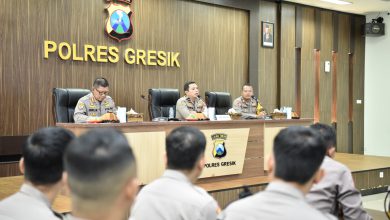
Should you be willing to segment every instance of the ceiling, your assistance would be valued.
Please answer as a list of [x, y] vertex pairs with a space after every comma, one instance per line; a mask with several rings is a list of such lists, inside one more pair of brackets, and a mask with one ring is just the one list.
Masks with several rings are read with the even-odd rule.
[[[321, 1], [319, 0], [285, 0], [285, 1], [297, 3], [307, 5], [323, 8], [351, 13], [357, 14], [361, 14], [365, 15], [374, 12], [390, 12], [390, 0], [345, 0], [354, 4], [346, 5], [338, 5]], [[380, 14], [384, 16], [385, 13]]]

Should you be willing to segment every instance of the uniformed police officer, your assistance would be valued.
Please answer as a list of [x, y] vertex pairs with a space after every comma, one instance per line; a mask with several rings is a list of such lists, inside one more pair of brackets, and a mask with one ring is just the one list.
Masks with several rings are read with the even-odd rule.
[[130, 220], [142, 220], [146, 219], [157, 220], [215, 220], [219, 211], [219, 207], [214, 199], [203, 189], [194, 185], [203, 170], [205, 163], [204, 155], [206, 144], [206, 139], [203, 133], [196, 128], [192, 127], [180, 127], [173, 130], [166, 138], [166, 153], [167, 169], [160, 178], [142, 188], [137, 197], [131, 213]]
[[263, 108], [258, 104], [260, 104], [256, 98], [254, 98], [253, 93], [253, 88], [251, 84], [244, 84], [242, 88], [242, 95], [233, 101], [233, 109], [237, 112], [242, 114], [242, 118], [263, 118], [266, 114], [266, 113]]
[[341, 209], [344, 220], [367, 220], [372, 219], [362, 207], [362, 201], [360, 192], [355, 187], [351, 172], [346, 166], [334, 160], [336, 141], [336, 131], [330, 126], [325, 124], [317, 123], [310, 126], [310, 127], [318, 131], [323, 137], [327, 145], [327, 155], [322, 163], [321, 167], [325, 172], [325, 176], [318, 184], [314, 185], [306, 196], [307, 199], [314, 207], [323, 212], [337, 215]]
[[33, 220], [55, 220], [62, 219], [62, 216], [52, 210], [51, 206], [55, 198], [62, 188], [64, 184], [63, 177], [63, 164], [62, 159], [65, 151], [68, 145], [74, 138], [74, 134], [65, 129], [58, 127], [51, 127], [47, 128], [42, 128], [30, 136], [22, 147], [22, 152], [23, 156], [19, 163], [20, 170], [24, 175], [24, 182], [20, 189], [20, 191], [5, 199], [0, 202], [0, 219], [5, 219], [22, 220], [26, 219]]
[[137, 170], [135, 157], [126, 137], [121, 132], [111, 128], [99, 128], [92, 129], [83, 134], [70, 144], [64, 156], [64, 165], [67, 175], [67, 182], [71, 193], [72, 205], [72, 214], [65, 219], [69, 220], [79, 220], [84, 219], [95, 220], [99, 219], [104, 220], [122, 220], [126, 218], [138, 191]]
[[294, 219], [307, 220], [316, 220], [337, 219], [329, 214], [324, 214], [314, 208], [306, 201], [304, 196], [310, 189], [314, 183], [318, 183], [321, 179], [323, 172], [320, 167], [325, 155], [326, 148], [323, 140], [317, 132], [309, 128], [292, 126], [282, 130], [274, 139], [273, 154], [268, 161], [269, 173], [271, 181], [264, 191], [237, 201], [228, 206], [219, 217], [218, 219], [231, 220], [243, 219], [248, 220], [257, 220], [261, 219], [274, 220]]
[[191, 114], [202, 113], [206, 116], [207, 114], [207, 107], [204, 101], [200, 98], [199, 97], [199, 90], [197, 85], [194, 81], [190, 81], [185, 83], [184, 88], [185, 96], [181, 97], [177, 102], [176, 107], [176, 118], [180, 119], [181, 120], [188, 118]]
[[93, 117], [97, 118], [107, 113], [116, 113], [116, 109], [115, 104], [112, 98], [108, 96], [109, 90], [109, 85], [108, 81], [104, 78], [95, 79], [91, 93], [79, 99], [74, 112], [74, 121], [77, 123], [87, 122], [89, 120]]

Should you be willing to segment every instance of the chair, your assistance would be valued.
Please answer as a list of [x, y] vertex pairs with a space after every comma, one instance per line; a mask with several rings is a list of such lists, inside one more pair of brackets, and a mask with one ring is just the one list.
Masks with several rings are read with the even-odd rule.
[[55, 122], [66, 123], [73, 123], [74, 121], [73, 117], [75, 108], [79, 99], [84, 96], [91, 92], [90, 91], [90, 90], [85, 89], [69, 88], [54, 88], [53, 91], [52, 95], [53, 99], [53, 112], [54, 120]]
[[231, 107], [232, 106], [231, 101], [231, 97], [230, 93], [222, 92], [211, 92], [207, 91], [205, 94], [206, 99], [206, 103], [208, 107], [214, 107], [215, 109], [215, 113], [216, 115], [220, 115], [227, 114], [228, 111]]
[[169, 118], [169, 109], [173, 107], [173, 116], [176, 117], [176, 105], [177, 101], [180, 97], [180, 94], [178, 89], [163, 88], [159, 89], [153, 88], [149, 90], [149, 107], [148, 105], [150, 119], [152, 119], [160, 117], [164, 117]]

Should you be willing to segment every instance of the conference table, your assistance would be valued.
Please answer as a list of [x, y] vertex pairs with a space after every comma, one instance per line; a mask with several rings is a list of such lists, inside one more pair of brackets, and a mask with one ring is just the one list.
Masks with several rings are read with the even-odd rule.
[[[173, 129], [182, 126], [193, 126], [198, 128], [205, 134], [207, 141], [205, 156], [208, 164], [219, 164], [219, 166], [205, 166], [203, 174], [196, 184], [205, 189], [217, 200], [221, 207], [225, 207], [229, 203], [236, 200], [244, 185], [248, 186], [252, 192], [262, 191], [268, 183], [266, 161], [272, 149], [274, 138], [281, 129], [290, 126], [307, 126], [313, 123], [313, 119], [285, 120], [243, 120], [221, 121], [202, 121], [190, 122], [186, 121], [174, 122], [143, 122], [95, 124], [82, 124], [56, 123], [57, 126], [66, 128], [78, 135], [95, 128], [114, 128], [123, 132], [128, 139], [137, 159], [138, 177], [142, 185], [149, 183], [160, 176], [165, 168], [164, 160], [165, 138]], [[337, 153], [336, 159], [351, 169], [356, 187], [360, 190], [368, 189], [389, 184], [390, 162], [389, 158], [385, 157]], [[17, 191], [23, 180], [22, 176], [0, 178], [0, 193], [1, 199]], [[56, 211], [65, 212], [70, 211], [70, 200], [66, 191], [60, 193], [53, 205]], [[215, 157], [213, 148], [222, 140], [227, 151], [225, 157]], [[380, 172], [385, 173], [385, 178], [377, 177]]]
[[[165, 148], [165, 137], [174, 129], [181, 126], [192, 126], [201, 130], [205, 135], [207, 140], [207, 144], [205, 153], [206, 163], [204, 170], [200, 178], [199, 183], [211, 183], [217, 181], [225, 181], [253, 177], [259, 177], [264, 176], [267, 169], [267, 159], [272, 149], [273, 139], [280, 130], [289, 126], [307, 126], [313, 123], [313, 119], [280, 119], [278, 120], [240, 120], [218, 121], [182, 121], [148, 122], [108, 123], [99, 124], [79, 123], [57, 123], [56, 126], [66, 128], [74, 132], [77, 136], [93, 128], [112, 128], [117, 129], [123, 132], [127, 138], [135, 154], [137, 160], [138, 174], [139, 179], [142, 184], [147, 184], [160, 176], [163, 172], [165, 168], [164, 160]], [[216, 149], [220, 150], [222, 144], [224, 152], [219, 152], [220, 156], [216, 154]]]

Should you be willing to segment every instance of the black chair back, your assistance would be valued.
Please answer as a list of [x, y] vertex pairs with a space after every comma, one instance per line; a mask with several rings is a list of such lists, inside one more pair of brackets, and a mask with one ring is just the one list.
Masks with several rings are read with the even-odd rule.
[[69, 88], [54, 88], [53, 91], [52, 95], [53, 99], [53, 112], [54, 120], [55, 122], [66, 123], [73, 123], [74, 121], [73, 117], [75, 108], [79, 99], [84, 96], [91, 92], [90, 91], [90, 90], [85, 89]]
[[211, 92], [207, 91], [205, 94], [206, 98], [206, 103], [208, 107], [214, 107], [215, 109], [215, 113], [216, 115], [220, 115], [227, 114], [228, 111], [231, 107], [232, 106], [231, 101], [231, 97], [230, 93], [224, 92]]
[[177, 101], [180, 97], [180, 94], [178, 89], [165, 88], [151, 88], [153, 89], [149, 89], [149, 113], [150, 119], [152, 119], [160, 117], [169, 117], [169, 109], [172, 108], [173, 110], [173, 116], [176, 117], [176, 105]]

